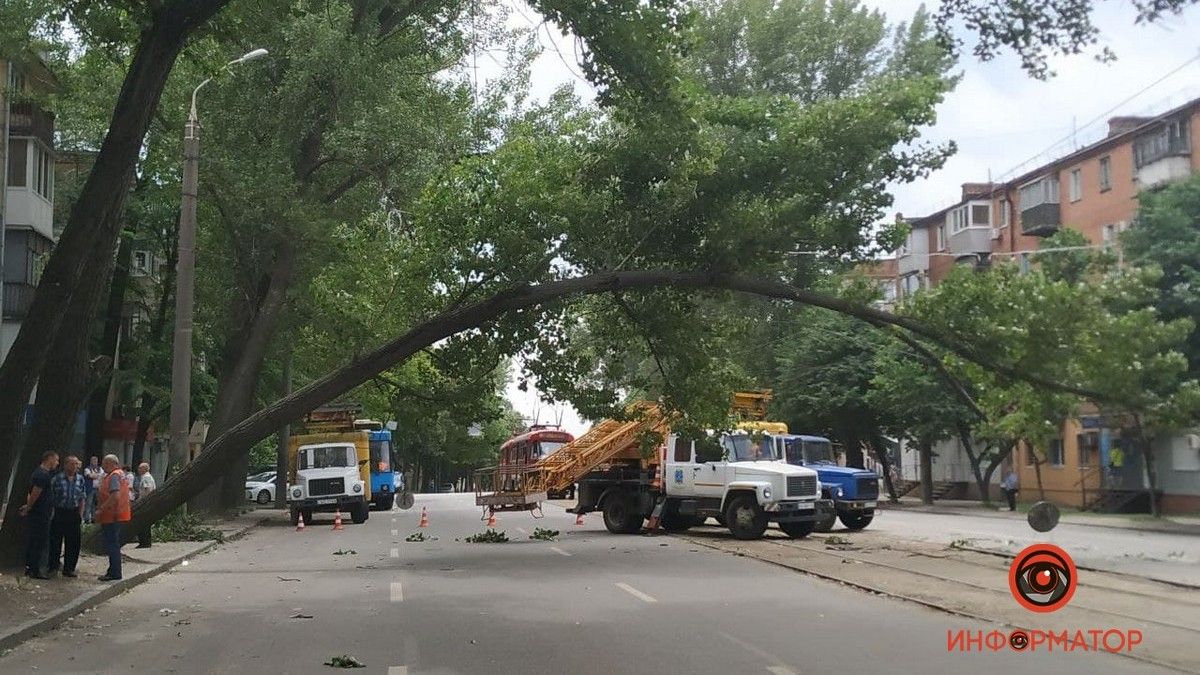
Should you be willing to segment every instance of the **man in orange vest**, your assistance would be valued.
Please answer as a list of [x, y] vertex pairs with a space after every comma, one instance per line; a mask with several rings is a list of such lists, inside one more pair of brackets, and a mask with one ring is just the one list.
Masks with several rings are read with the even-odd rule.
[[102, 536], [109, 559], [109, 566], [105, 575], [100, 577], [100, 581], [113, 581], [122, 579], [121, 562], [122, 525], [131, 519], [130, 487], [115, 455], [105, 455], [102, 464], [105, 473], [100, 484], [96, 522], [101, 524]]

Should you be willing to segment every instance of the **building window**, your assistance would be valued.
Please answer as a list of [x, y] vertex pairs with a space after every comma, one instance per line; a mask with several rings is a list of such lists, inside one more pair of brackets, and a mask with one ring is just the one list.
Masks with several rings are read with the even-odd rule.
[[1099, 458], [1099, 446], [1100, 448], [1099, 435], [1097, 432], [1085, 432], [1077, 435], [1077, 440], [1079, 455], [1079, 466], [1084, 467], [1097, 466]]
[[27, 187], [27, 156], [29, 141], [19, 139], [10, 142], [9, 147], [7, 185], [13, 187]]
[[1075, 169], [1070, 172], [1069, 179], [1069, 196], [1071, 202], [1076, 202], [1082, 199], [1082, 177], [1080, 169]]
[[1004, 228], [1010, 226], [1010, 202], [1006, 199], [1001, 199], [999, 203], [999, 227]]
[[936, 231], [936, 245], [938, 251], [945, 251], [945, 233], [943, 225], [939, 225], [935, 227]]
[[1047, 448], [1047, 463], [1052, 466], [1064, 466], [1064, 460], [1063, 442], [1061, 438], [1055, 438], [1050, 441]]
[[130, 270], [131, 276], [140, 277], [145, 276], [150, 272], [151, 256], [149, 251], [140, 250], [133, 252]]
[[973, 226], [983, 226], [990, 227], [991, 223], [991, 204], [976, 204], [971, 206], [971, 221]]
[[53, 160], [49, 152], [38, 143], [31, 142], [34, 152], [34, 187], [36, 192], [48, 201], [52, 199]]
[[1111, 167], [1111, 156], [1105, 156], [1100, 158], [1099, 163], [1099, 187], [1101, 192], [1110, 190], [1112, 186]]
[[1043, 204], [1059, 204], [1059, 187], [1057, 178], [1053, 176], [1047, 176], [1020, 187], [1020, 208], [1024, 211]]
[[1166, 122], [1159, 128], [1134, 140], [1133, 147], [1135, 167], [1139, 169], [1147, 165], [1170, 156], [1190, 154], [1190, 146], [1188, 128], [1188, 118], [1181, 118]]

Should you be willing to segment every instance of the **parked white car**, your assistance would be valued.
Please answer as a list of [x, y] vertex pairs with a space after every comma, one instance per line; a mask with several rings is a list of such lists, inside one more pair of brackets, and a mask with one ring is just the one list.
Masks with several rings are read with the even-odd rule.
[[247, 500], [256, 502], [263, 505], [273, 503], [275, 496], [275, 480], [276, 472], [272, 471], [268, 471], [250, 476], [246, 480], [245, 487]]

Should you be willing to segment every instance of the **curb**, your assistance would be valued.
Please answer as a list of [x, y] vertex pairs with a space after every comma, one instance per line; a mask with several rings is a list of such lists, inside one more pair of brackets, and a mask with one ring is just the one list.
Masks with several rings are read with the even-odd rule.
[[[1200, 536], [1200, 526], [1181, 524], [1177, 524], [1173, 527], [1157, 526], [1143, 527], [1129, 524], [1084, 522], [1061, 519], [1059, 524], [1075, 525], [1109, 529], [1116, 529], [1163, 534], [1171, 534], [1191, 536]], [[968, 516], [975, 516], [1003, 520], [1025, 520], [1001, 515], [982, 509], [977, 512], [974, 510], [917, 506], [893, 505], [881, 501], [876, 508], [886, 511], [927, 513], [941, 515]]]
[[[26, 641], [55, 628], [71, 618], [135, 587], [177, 566], [184, 560], [205, 553], [222, 543], [214, 540], [206, 542], [196, 542], [198, 546], [193, 550], [168, 561], [158, 564], [150, 569], [100, 588], [97, 592], [85, 595], [67, 604], [53, 613], [25, 623], [0, 636], [0, 657]], [[260, 525], [269, 518], [264, 517], [226, 536], [223, 541], [232, 541], [246, 534], [251, 529]], [[135, 562], [146, 563], [122, 554], [126, 559]]]

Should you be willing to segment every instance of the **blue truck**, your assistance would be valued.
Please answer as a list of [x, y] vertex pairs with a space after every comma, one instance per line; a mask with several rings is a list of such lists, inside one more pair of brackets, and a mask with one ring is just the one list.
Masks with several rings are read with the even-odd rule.
[[782, 457], [790, 464], [808, 467], [816, 471], [822, 488], [822, 499], [832, 499], [836, 511], [814, 525], [814, 531], [828, 532], [832, 529], [836, 516], [848, 530], [862, 530], [872, 521], [879, 494], [879, 477], [875, 472], [859, 468], [841, 466], [836, 463], [831, 442], [825, 438], [817, 436], [786, 434], [771, 434]]

